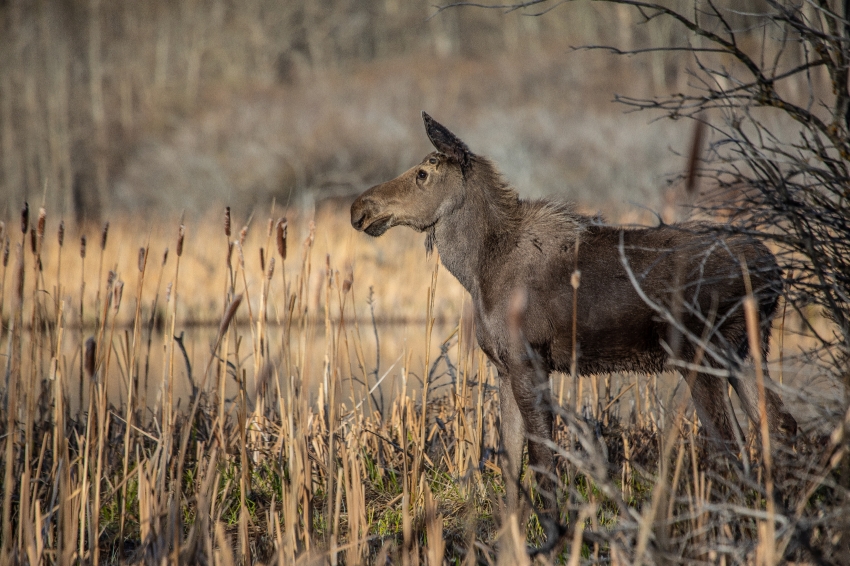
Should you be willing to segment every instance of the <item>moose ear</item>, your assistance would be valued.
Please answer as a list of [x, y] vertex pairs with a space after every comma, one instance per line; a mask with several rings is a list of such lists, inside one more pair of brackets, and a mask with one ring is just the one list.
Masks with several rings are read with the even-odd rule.
[[422, 115], [427, 135], [436, 149], [441, 152], [460, 163], [464, 169], [469, 163], [469, 159], [472, 154], [466, 144], [445, 127], [436, 121], [423, 110]]

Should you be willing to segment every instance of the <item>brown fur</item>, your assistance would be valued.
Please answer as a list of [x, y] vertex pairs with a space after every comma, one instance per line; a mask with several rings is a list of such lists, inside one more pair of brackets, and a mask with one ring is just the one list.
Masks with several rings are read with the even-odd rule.
[[[712, 346], [705, 356], [704, 364], [733, 371], [729, 381], [736, 390], [751, 421], [759, 421], [758, 396], [754, 380], [738, 372], [738, 361], [748, 356], [748, 342], [741, 302], [746, 293], [740, 260], [745, 260], [760, 307], [764, 355], [767, 351], [770, 327], [781, 289], [780, 271], [772, 254], [758, 241], [739, 235], [722, 237], [708, 224], [691, 223], [651, 228], [628, 229], [602, 225], [564, 205], [545, 200], [522, 201], [489, 160], [473, 154], [454, 134], [423, 113], [427, 133], [437, 151], [397, 178], [367, 190], [351, 206], [351, 225], [376, 237], [397, 224], [427, 232], [426, 245], [437, 247], [444, 266], [469, 290], [474, 307], [478, 343], [499, 371], [508, 509], [518, 509], [517, 485], [523, 446], [528, 439], [529, 462], [538, 472], [538, 483], [544, 495], [552, 485], [544, 471], [552, 469], [553, 455], [544, 442], [551, 439], [552, 415], [548, 376], [550, 371], [569, 371], [572, 357], [573, 289], [569, 280], [576, 266], [581, 274], [577, 308], [578, 372], [583, 375], [618, 371], [661, 372], [672, 358], [662, 345], [667, 344], [679, 360], [692, 363], [697, 350], [694, 340], [685, 338], [638, 294], [621, 259], [623, 255], [648, 300], [671, 311], [679, 310], [681, 322], [689, 334], [699, 338], [706, 332], [707, 318], [713, 318], [709, 340]], [[698, 416], [713, 438], [730, 447], [741, 432], [730, 408], [725, 379], [706, 373], [685, 372]], [[766, 396], [770, 432], [794, 435], [797, 424], [770, 387]], [[522, 317], [512, 316], [517, 291], [525, 297]], [[555, 499], [546, 497], [549, 510]]]

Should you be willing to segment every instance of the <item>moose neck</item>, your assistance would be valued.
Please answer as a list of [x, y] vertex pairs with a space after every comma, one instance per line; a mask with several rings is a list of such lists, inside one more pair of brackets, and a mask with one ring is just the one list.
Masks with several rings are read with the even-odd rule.
[[517, 194], [501, 177], [489, 161], [476, 157], [466, 175], [463, 198], [455, 209], [441, 217], [434, 227], [433, 238], [443, 264], [474, 297], [478, 296], [485, 273], [492, 265], [496, 265], [502, 254], [511, 247], [511, 242], [516, 241], [519, 222], [519, 202]]

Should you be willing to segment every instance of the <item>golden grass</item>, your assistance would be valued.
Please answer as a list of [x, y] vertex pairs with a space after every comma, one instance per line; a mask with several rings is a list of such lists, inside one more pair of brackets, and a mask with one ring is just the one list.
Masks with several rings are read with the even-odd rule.
[[[350, 229], [345, 211], [322, 209], [315, 215], [277, 209], [266, 218], [230, 219], [227, 237], [224, 217], [150, 222], [117, 218], [111, 225], [58, 235], [58, 223], [40, 215], [32, 234], [4, 227], [12, 248], [0, 275], [0, 339], [7, 378], [0, 435], [3, 461], [0, 563], [75, 563], [374, 563], [433, 564], [504, 560], [511, 551], [518, 563], [528, 563], [524, 543], [541, 544], [542, 531], [532, 517], [526, 539], [522, 525], [500, 519], [502, 485], [497, 455], [498, 395], [494, 374], [474, 344], [460, 286], [423, 253], [421, 236], [400, 230], [376, 242]], [[772, 461], [767, 439], [751, 435], [752, 473], [706, 452], [683, 396], [670, 393], [677, 382], [668, 376], [591, 377], [590, 387], [565, 388], [555, 377], [562, 404], [555, 433], [563, 519], [571, 530], [553, 553], [535, 558], [537, 562], [654, 561], [673, 554], [687, 560], [773, 562], [783, 556], [810, 557], [786, 524], [805, 524], [808, 544], [828, 553], [832, 526], [817, 519], [835, 487], [831, 479], [841, 444], [833, 440], [829, 454], [815, 441], [799, 440], [796, 453], [778, 451]], [[414, 320], [418, 337], [392, 343], [397, 326], [373, 324], [374, 318]], [[184, 355], [184, 333], [202, 333], [201, 322], [215, 323], [209, 341]], [[390, 343], [400, 357], [374, 351]], [[773, 490], [786, 498], [774, 507]], [[86, 236], [85, 258], [78, 244]]]
[[[239, 287], [245, 287], [253, 310], [258, 310], [269, 269], [261, 269], [260, 254], [276, 261], [268, 299], [271, 319], [278, 320], [286, 309], [283, 284], [293, 285], [302, 269], [302, 253], [309, 239], [312, 258], [317, 258], [310, 280], [299, 299], [301, 308], [313, 316], [323, 316], [325, 297], [321, 288], [326, 269], [325, 259], [329, 254], [335, 277], [342, 281], [353, 271], [356, 275], [354, 298], [347, 303], [360, 317], [368, 317], [370, 309], [367, 299], [370, 287], [377, 298], [376, 315], [379, 320], [423, 321], [422, 301], [429, 284], [427, 275], [435, 260], [426, 258], [421, 236], [404, 230], [376, 245], [374, 240], [351, 229], [346, 211], [323, 207], [317, 213], [281, 210], [279, 206], [270, 217], [232, 219], [236, 240], [241, 240], [240, 230], [245, 232], [244, 241], [228, 256], [223, 216], [184, 219], [186, 238], [180, 270], [178, 317], [185, 324], [218, 322], [223, 308], [228, 267], [244, 260], [245, 270], [239, 270]], [[41, 288], [50, 296], [79, 304], [83, 282], [85, 286], [82, 298], [86, 326], [93, 324], [99, 314], [93, 307], [103, 302], [103, 290], [109, 270], [136, 283], [140, 249], [146, 248], [146, 283], [141, 296], [141, 307], [147, 316], [156, 296], [160, 295], [157, 307], [164, 309], [164, 287], [154, 284], [161, 275], [164, 286], [173, 281], [176, 250], [180, 220], [141, 222], [138, 218], [128, 217], [122, 222], [111, 222], [106, 246], [101, 253], [102, 226], [90, 226], [64, 232], [64, 246], [58, 246], [58, 221], [48, 223], [41, 276], [46, 286]], [[458, 319], [463, 289], [451, 277], [441, 279], [436, 299], [435, 316], [439, 319]], [[286, 217], [288, 225], [287, 247], [289, 256], [284, 263], [278, 256], [276, 227], [268, 227], [280, 217]], [[117, 327], [131, 327], [136, 314], [131, 307], [117, 314]], [[27, 278], [24, 311], [31, 311], [34, 280]], [[67, 311], [67, 325], [79, 325], [79, 308]], [[80, 240], [86, 236], [85, 261], [80, 256]], [[61, 290], [57, 291], [56, 277], [61, 277]]]

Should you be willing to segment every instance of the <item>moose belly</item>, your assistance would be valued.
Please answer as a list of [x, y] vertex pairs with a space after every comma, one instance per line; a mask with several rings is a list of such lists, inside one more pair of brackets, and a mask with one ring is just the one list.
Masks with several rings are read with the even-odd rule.
[[[576, 336], [575, 340], [577, 353], [578, 371], [583, 374], [622, 371], [633, 371], [650, 372], [661, 371], [666, 357], [660, 341], [665, 328], [653, 315], [652, 311], [636, 295], [633, 289], [623, 289], [621, 293], [612, 293], [607, 296], [621, 296], [619, 301], [601, 300], [596, 296], [579, 299]], [[573, 339], [572, 334], [572, 316], [560, 318], [557, 325], [558, 331], [552, 340], [550, 353], [553, 369], [568, 371], [572, 362]]]

